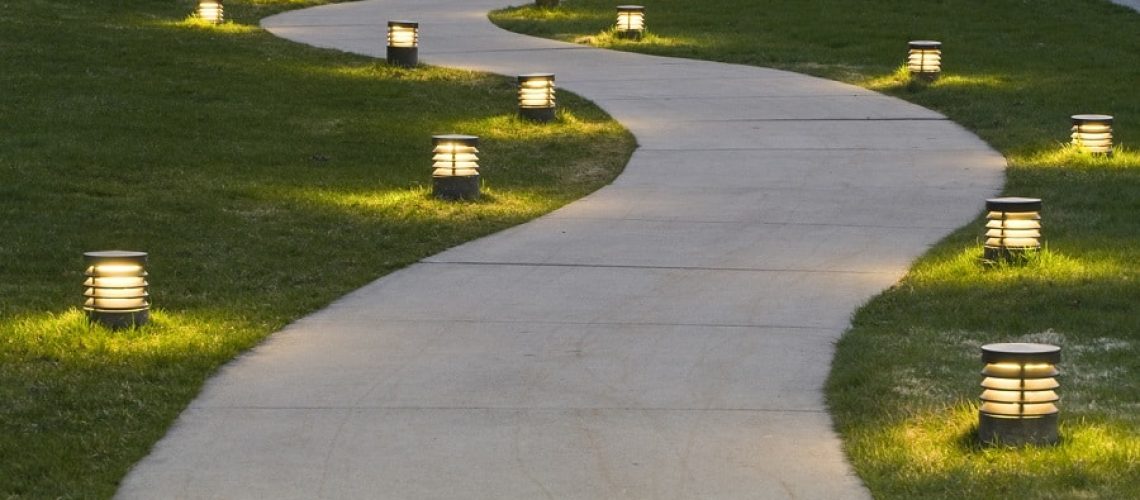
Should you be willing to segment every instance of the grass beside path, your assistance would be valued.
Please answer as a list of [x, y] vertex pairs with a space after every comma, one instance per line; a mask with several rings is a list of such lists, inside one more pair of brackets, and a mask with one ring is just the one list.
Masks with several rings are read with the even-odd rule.
[[[608, 183], [620, 170], [634, 147], [632, 137], [592, 104], [561, 93], [559, 122], [540, 126], [515, 119], [515, 87], [511, 78], [436, 68], [395, 69], [373, 59], [308, 48], [273, 37], [255, 27], [258, 18], [280, 10], [323, 2], [278, 0], [226, 0], [227, 25], [211, 26], [186, 19], [196, 3], [191, 0], [23, 0], [5, 3], [0, 22], [0, 51], [5, 61], [0, 82], [0, 298], [0, 498], [108, 498], [130, 466], [147, 452], [215, 368], [292, 320], [377, 277], [446, 248], [536, 217]], [[141, 329], [114, 332], [87, 324], [81, 313], [84, 251], [106, 249], [149, 251], [153, 323]], [[480, 135], [486, 198], [474, 203], [447, 203], [430, 198], [430, 136], [441, 132]]]
[[[976, 133], [1007, 156], [1006, 194], [1042, 198], [1045, 251], [1023, 266], [980, 266], [982, 223], [977, 220], [945, 239], [915, 264], [906, 278], [856, 312], [852, 328], [840, 342], [826, 393], [851, 462], [877, 498], [1140, 498], [1140, 265], [1140, 14], [1102, 0], [949, 0], [936, 2], [801, 0], [646, 0], [648, 35], [641, 43], [615, 39], [606, 32], [614, 21], [613, 1], [565, 0], [559, 9], [514, 8], [494, 13], [491, 20], [508, 29], [622, 50], [776, 67], [851, 82], [937, 110]], [[980, 447], [975, 441], [981, 344], [1008, 341], [1037, 341], [1062, 345], [1061, 443], [1054, 447], [1015, 449]], [[1070, 114], [1103, 113], [1116, 115], [1117, 155], [1109, 159], [1081, 154], [1066, 148]], [[901, 66], [909, 39], [933, 39], [943, 41], [944, 76], [932, 85], [911, 84]]]

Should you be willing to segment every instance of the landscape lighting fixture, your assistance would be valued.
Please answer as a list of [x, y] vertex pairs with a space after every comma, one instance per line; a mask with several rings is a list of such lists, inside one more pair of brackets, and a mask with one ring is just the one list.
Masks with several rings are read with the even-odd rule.
[[1003, 197], [986, 200], [987, 217], [983, 259], [987, 262], [994, 262], [1023, 256], [1040, 248], [1041, 226], [1040, 213], [1043, 201], [1037, 198]]
[[100, 323], [110, 328], [116, 329], [143, 325], [148, 321], [150, 305], [146, 268], [147, 253], [132, 251], [98, 251], [84, 253], [86, 271], [84, 308], [90, 321]]
[[937, 41], [922, 40], [908, 42], [909, 49], [907, 67], [912, 77], [921, 78], [927, 80], [935, 80], [940, 76], [941, 68], [941, 42]]
[[645, 18], [645, 7], [638, 5], [621, 5], [616, 7], [617, 11], [617, 20], [615, 28], [615, 34], [620, 38], [640, 39], [644, 33], [645, 27], [644, 16]]
[[1072, 116], [1071, 141], [1072, 145], [1085, 152], [1112, 156], [1113, 144], [1113, 137], [1112, 130], [1113, 116], [1096, 114], [1079, 114]]
[[388, 63], [392, 65], [407, 67], [415, 67], [418, 63], [418, 22], [396, 20], [398, 21], [388, 21], [387, 46], [386, 58]]
[[214, 24], [218, 24], [224, 21], [223, 3], [222, 0], [199, 0], [198, 7], [198, 15], [201, 19]]
[[532, 73], [518, 76], [518, 103], [520, 116], [529, 120], [541, 122], [547, 122], [555, 119], [555, 75], [551, 73]]
[[1055, 403], [1060, 399], [1055, 390], [1060, 386], [1056, 379], [1059, 374], [1056, 366], [1060, 361], [1060, 348], [1052, 345], [1031, 343], [999, 343], [982, 345], [983, 376], [978, 436], [982, 442], [1013, 445], [1036, 444], [1055, 444], [1058, 440], [1058, 409]]
[[478, 136], [449, 134], [433, 136], [433, 195], [439, 198], [449, 200], [466, 200], [477, 199], [480, 194], [480, 179], [477, 152]]

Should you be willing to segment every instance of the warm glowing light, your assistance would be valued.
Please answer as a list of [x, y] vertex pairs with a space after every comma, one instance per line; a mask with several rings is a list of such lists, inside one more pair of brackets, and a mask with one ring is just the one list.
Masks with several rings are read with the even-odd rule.
[[1059, 375], [1056, 365], [1060, 360], [1060, 348], [1052, 345], [1027, 343], [986, 344], [982, 348], [983, 374], [980, 414], [979, 437], [986, 442], [999, 442], [1005, 444], [1052, 443], [1057, 442], [1057, 415], [1059, 411], [1055, 403], [1060, 399], [1055, 390], [1060, 386], [1055, 377]]
[[1112, 155], [1113, 139], [1112, 126], [1114, 118], [1110, 115], [1088, 114], [1080, 114], [1071, 116], [1072, 122], [1071, 135], [1072, 145], [1085, 152]]
[[479, 192], [478, 140], [478, 136], [448, 134], [433, 136], [433, 195], [446, 199], [471, 199], [478, 198]]
[[912, 76], [931, 80], [935, 79], [940, 75], [941, 69], [941, 42], [937, 41], [922, 40], [908, 42], [909, 50], [907, 65], [908, 69]]
[[224, 19], [223, 4], [222, 0], [200, 0], [198, 6], [198, 14], [201, 19], [215, 24], [222, 23]]
[[615, 28], [615, 32], [619, 37], [628, 38], [640, 38], [645, 30], [645, 7], [637, 5], [622, 5], [617, 7], [617, 19]]
[[990, 262], [1006, 259], [1017, 256], [1024, 256], [1025, 253], [1038, 250], [1040, 246], [1041, 231], [1040, 214], [1042, 203], [1040, 199], [1033, 198], [1005, 197], [986, 200], [987, 218], [983, 260]]
[[518, 76], [518, 89], [519, 112], [522, 117], [532, 120], [544, 122], [552, 120], [555, 116], [555, 75], [550, 73], [533, 73]]
[[419, 31], [417, 22], [409, 21], [389, 21], [387, 37], [387, 60], [389, 64], [408, 67], [414, 67], [418, 62], [418, 53]]
[[84, 259], [86, 264], [85, 297], [84, 309], [91, 321], [97, 321], [111, 328], [120, 328], [145, 324], [148, 319], [150, 304], [146, 269], [147, 253], [128, 251], [100, 251], [84, 253]]

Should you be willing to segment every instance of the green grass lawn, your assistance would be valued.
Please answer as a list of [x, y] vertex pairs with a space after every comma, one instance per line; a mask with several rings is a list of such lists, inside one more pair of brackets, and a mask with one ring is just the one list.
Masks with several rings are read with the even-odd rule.
[[[877, 498], [1140, 498], [1140, 241], [1140, 14], [1101, 0], [945, 0], [937, 2], [802, 0], [646, 0], [648, 35], [640, 42], [616, 39], [609, 34], [615, 3], [601, 0], [566, 0], [559, 9], [515, 8], [492, 14], [492, 20], [509, 29], [616, 49], [775, 67], [854, 83], [937, 110], [970, 129], [1007, 156], [1006, 194], [1042, 198], [1046, 250], [1024, 265], [982, 266], [980, 219], [952, 234], [917, 262], [902, 282], [874, 299], [855, 314], [853, 327], [840, 342], [826, 393], [850, 460]], [[981, 344], [1010, 341], [1046, 342], [1063, 346], [1061, 442], [1058, 446], [1023, 449], [982, 447], [975, 440]], [[1070, 114], [1101, 113], [1115, 114], [1118, 153], [1111, 158], [1089, 156], [1066, 148]], [[908, 39], [933, 39], [943, 41], [944, 76], [932, 85], [912, 84], [901, 69]]]
[[[388, 272], [449, 247], [538, 216], [606, 184], [621, 170], [634, 146], [632, 137], [593, 105], [563, 92], [558, 122], [541, 126], [516, 119], [514, 79], [438, 68], [394, 69], [377, 60], [303, 47], [276, 38], [256, 28], [257, 19], [282, 9], [318, 4], [320, 0], [226, 0], [228, 24], [216, 27], [188, 20], [194, 0], [25, 0], [3, 3], [0, 38], [0, 232], [0, 498], [109, 497], [130, 466], [143, 456], [218, 366], [291, 321]], [[149, 252], [153, 319], [145, 328], [114, 332], [88, 325], [81, 312], [84, 251], [129, 248]], [[480, 135], [485, 197], [479, 202], [447, 203], [430, 197], [431, 134], [460, 133]]]

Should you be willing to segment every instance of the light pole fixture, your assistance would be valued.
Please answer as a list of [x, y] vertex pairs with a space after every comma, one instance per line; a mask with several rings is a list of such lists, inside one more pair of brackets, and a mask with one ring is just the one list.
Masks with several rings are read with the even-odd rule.
[[84, 309], [90, 321], [97, 322], [114, 329], [143, 325], [148, 321], [150, 305], [146, 267], [148, 253], [133, 251], [98, 251], [83, 253], [86, 269]]
[[645, 7], [638, 5], [620, 5], [616, 7], [617, 11], [617, 19], [615, 29], [615, 33], [619, 38], [640, 39], [644, 33], [645, 27]]
[[983, 376], [978, 436], [982, 442], [1017, 445], [1030, 444], [1052, 444], [1058, 442], [1058, 409], [1055, 403], [1060, 399], [1055, 390], [1060, 386], [1056, 379], [1059, 374], [1056, 366], [1060, 361], [1060, 347], [1046, 344], [1026, 343], [998, 343], [982, 345]]
[[223, 3], [222, 0], [199, 0], [198, 7], [198, 14], [201, 19], [214, 24], [218, 24], [224, 21]]
[[551, 73], [531, 73], [518, 76], [518, 99], [519, 113], [523, 118], [540, 122], [547, 122], [555, 119], [555, 75]]
[[477, 152], [479, 137], [467, 135], [448, 134], [433, 136], [433, 195], [441, 199], [454, 200], [462, 199], [469, 200], [478, 198], [480, 194], [480, 179]]
[[1072, 145], [1085, 152], [1112, 155], [1113, 145], [1112, 124], [1114, 119], [1112, 115], [1089, 114], [1079, 114], [1071, 116], [1072, 121], [1071, 138]]
[[983, 259], [988, 262], [1011, 259], [1039, 249], [1041, 233], [1040, 213], [1042, 205], [1041, 198], [1003, 197], [986, 200], [987, 217]]
[[388, 22], [387, 45], [386, 59], [389, 64], [406, 67], [415, 67], [418, 63], [418, 22], [398, 20]]
[[536, 6], [542, 8], [555, 8], [559, 6], [559, 0], [536, 0]]
[[908, 54], [907, 67], [912, 77], [920, 78], [931, 81], [936, 79], [940, 76], [941, 68], [941, 42], [928, 40], [918, 40], [908, 42], [909, 49]]

